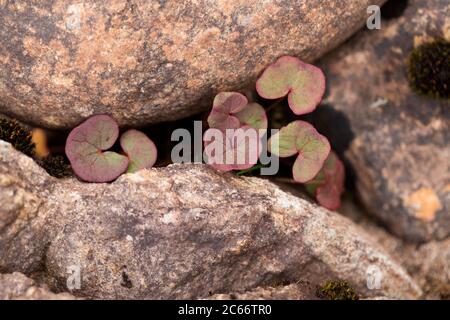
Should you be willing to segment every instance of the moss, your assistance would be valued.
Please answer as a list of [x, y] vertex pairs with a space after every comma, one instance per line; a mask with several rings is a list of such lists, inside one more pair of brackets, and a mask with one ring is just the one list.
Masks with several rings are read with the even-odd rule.
[[16, 120], [0, 119], [0, 139], [10, 143], [13, 147], [27, 155], [32, 157], [34, 154], [35, 146], [32, 139], [31, 131], [17, 122]]
[[59, 178], [63, 178], [73, 176], [72, 172], [71, 167], [67, 161], [63, 156], [59, 155], [50, 155], [42, 159], [38, 160], [37, 159], [37, 163], [47, 171], [47, 173], [54, 177]]
[[329, 280], [322, 286], [317, 288], [317, 296], [322, 299], [329, 300], [358, 300], [359, 298], [354, 289], [347, 281], [339, 280]]
[[408, 75], [410, 86], [416, 93], [433, 98], [442, 99], [450, 99], [450, 42], [443, 40], [436, 40], [432, 42], [424, 44], [413, 50], [409, 58]]

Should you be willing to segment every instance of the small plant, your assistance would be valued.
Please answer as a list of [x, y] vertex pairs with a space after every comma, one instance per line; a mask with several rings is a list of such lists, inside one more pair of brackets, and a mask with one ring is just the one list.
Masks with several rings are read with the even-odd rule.
[[[212, 110], [208, 117], [208, 123], [210, 127], [204, 134], [205, 148], [205, 152], [208, 156], [208, 163], [213, 167], [220, 171], [245, 170], [250, 168], [256, 164], [261, 150], [258, 129], [267, 129], [267, 118], [266, 113], [263, 107], [256, 103], [249, 103], [245, 96], [236, 92], [222, 92], [215, 97]], [[220, 140], [218, 149], [211, 142], [217, 139]], [[227, 129], [235, 129], [231, 134], [227, 133]], [[229, 157], [233, 157], [232, 161], [225, 161]], [[237, 161], [240, 159], [244, 159], [244, 161]]]
[[335, 153], [331, 151], [320, 171], [314, 179], [306, 183], [307, 190], [311, 195], [315, 197], [319, 204], [328, 209], [335, 210], [339, 208], [341, 203], [340, 199], [344, 189], [345, 169], [343, 164]]
[[322, 299], [331, 300], [358, 300], [359, 298], [356, 292], [352, 286], [346, 281], [340, 280], [329, 280], [322, 286], [317, 289], [317, 296]]
[[424, 44], [413, 50], [409, 58], [408, 75], [410, 86], [416, 93], [438, 99], [450, 99], [450, 42], [443, 40], [437, 40], [432, 42]]
[[[281, 158], [297, 156], [292, 168], [293, 181], [306, 184], [307, 189], [317, 200], [323, 206], [333, 210], [338, 208], [340, 204], [340, 197], [344, 186], [344, 167], [335, 154], [330, 152], [331, 148], [327, 138], [322, 135], [310, 124], [304, 121], [297, 120], [281, 128], [279, 132], [272, 136], [268, 143], [268, 150], [273, 154]], [[248, 174], [256, 168], [263, 168], [264, 164], [257, 164], [261, 151], [261, 145], [253, 143], [253, 139], [260, 139], [258, 135], [250, 137], [246, 140], [239, 138], [240, 133], [222, 137], [216, 132], [223, 133], [229, 129], [240, 129], [246, 133], [251, 129], [267, 129], [268, 121], [265, 108], [256, 103], [249, 103], [245, 96], [236, 92], [222, 92], [215, 97], [212, 110], [208, 117], [208, 123], [210, 127], [205, 133], [204, 137], [205, 145], [205, 153], [212, 158], [226, 159], [228, 154], [248, 156], [246, 163], [218, 163], [214, 161], [207, 162], [215, 168], [222, 171], [240, 170], [237, 175]], [[261, 97], [268, 99], [278, 99], [267, 111], [279, 106], [281, 99], [287, 95], [288, 106], [297, 115], [305, 114], [313, 111], [321, 101], [325, 91], [325, 76], [320, 69], [291, 56], [283, 56], [274, 63], [268, 66], [256, 82], [256, 90]], [[222, 148], [211, 149], [211, 135], [220, 138]]]
[[131, 172], [147, 167], [151, 167], [154, 163], [156, 158], [156, 149], [152, 141], [143, 134], [135, 130], [127, 132], [124, 136], [121, 142], [122, 146], [129, 155], [124, 155], [108, 150], [113, 147], [119, 135], [119, 128], [115, 120], [106, 115], [98, 115], [90, 118], [80, 125], [72, 130], [67, 139], [65, 150], [74, 172], [80, 178], [88, 182], [106, 182], [113, 181], [128, 169]]
[[0, 121], [0, 139], [5, 141], [11, 144], [14, 148], [31, 157], [35, 156], [34, 155], [35, 145], [32, 141], [31, 129], [30, 131], [25, 127], [20, 124], [15, 120], [10, 120], [1, 118]]
[[267, 117], [263, 107], [256, 103], [248, 104], [247, 98], [242, 94], [235, 92], [222, 92], [217, 94], [214, 100], [212, 110], [207, 120], [210, 128], [214, 128], [222, 130], [231, 129], [236, 129], [241, 127], [247, 125], [256, 129], [263, 129], [267, 128]]

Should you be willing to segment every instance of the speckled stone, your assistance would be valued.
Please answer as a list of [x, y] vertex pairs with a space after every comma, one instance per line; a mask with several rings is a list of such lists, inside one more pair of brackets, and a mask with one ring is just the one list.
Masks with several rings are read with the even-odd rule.
[[318, 109], [318, 123], [330, 138], [334, 147], [344, 156], [356, 178], [356, 188], [364, 205], [396, 234], [410, 241], [426, 241], [434, 239], [444, 239], [450, 236], [450, 101], [435, 100], [417, 95], [410, 89], [407, 78], [407, 63], [411, 51], [422, 43], [438, 38], [450, 39], [450, 3], [446, 0], [410, 0], [408, 6], [401, 17], [382, 22], [381, 30], [363, 31], [348, 43], [325, 58], [321, 64], [327, 76], [329, 92], [323, 106]]
[[[329, 279], [344, 279], [351, 283], [362, 298], [382, 296], [413, 299], [421, 296], [422, 291], [403, 269], [363, 230], [347, 219], [283, 190], [264, 179], [220, 173], [205, 165], [173, 165], [162, 168], [153, 168], [122, 176], [112, 184], [89, 184], [70, 179], [58, 180], [49, 176], [34, 161], [15, 150], [8, 143], [0, 142], [0, 216], [9, 222], [0, 226], [0, 270], [7, 272], [19, 271], [28, 274], [40, 272], [48, 285], [56, 292], [67, 291], [68, 269], [77, 267], [80, 272], [81, 287], [70, 292], [74, 295], [89, 298], [158, 299], [207, 298], [214, 294], [251, 291], [259, 287], [266, 288], [309, 281], [313, 286]], [[368, 287], [368, 271], [377, 269], [382, 279], [378, 288]], [[301, 289], [297, 297], [308, 293]], [[274, 294], [283, 294], [278, 290]]]
[[57, 294], [53, 293], [45, 286], [41, 287], [33, 280], [18, 272], [15, 272], [10, 274], [0, 274], [0, 300], [75, 300], [75, 297], [67, 293], [59, 293]]
[[367, 15], [366, 10], [369, 4], [380, 4], [386, 0], [297, 0], [293, 1], [275, 0], [188, 0], [149, 1], [145, 0], [77, 1], [70, 0], [14, 1], [0, 0], [0, 111], [30, 123], [50, 128], [71, 128], [93, 114], [108, 113], [118, 120], [120, 124], [136, 126], [180, 118], [210, 107], [213, 96], [219, 91], [237, 90], [248, 87], [267, 64], [284, 54], [293, 54], [309, 61], [319, 57], [343, 41], [364, 24]]

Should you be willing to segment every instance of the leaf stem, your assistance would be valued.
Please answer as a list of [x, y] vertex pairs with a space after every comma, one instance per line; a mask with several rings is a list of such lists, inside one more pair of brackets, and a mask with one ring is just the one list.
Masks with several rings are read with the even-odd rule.
[[263, 168], [268, 166], [269, 165], [258, 164], [248, 169], [238, 171], [236, 174], [239, 176], [243, 175], [256, 170], [259, 169]]

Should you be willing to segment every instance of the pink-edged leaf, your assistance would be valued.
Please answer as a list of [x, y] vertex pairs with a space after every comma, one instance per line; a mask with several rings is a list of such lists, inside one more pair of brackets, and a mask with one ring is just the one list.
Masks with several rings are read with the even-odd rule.
[[268, 142], [268, 150], [273, 154], [281, 158], [288, 157], [292, 156], [298, 153], [297, 145], [296, 144], [298, 133], [298, 124], [295, 122], [293, 122], [284, 127], [270, 138]]
[[251, 103], [246, 106], [239, 112], [235, 114], [236, 118], [240, 121], [241, 125], [246, 125], [256, 129], [267, 129], [268, 125], [268, 121], [266, 113], [264, 108], [260, 105], [256, 103]]
[[256, 164], [261, 150], [261, 142], [256, 129], [249, 126], [245, 126], [237, 129], [228, 129], [224, 131], [216, 128], [211, 128], [206, 131], [204, 135], [206, 162], [216, 169], [221, 171], [242, 170], [250, 168]]
[[315, 177], [322, 167], [324, 162], [329, 154], [331, 149], [330, 145], [326, 137], [318, 133], [314, 127], [308, 123], [303, 121], [295, 121], [294, 123], [298, 130], [296, 144], [299, 154], [293, 166], [293, 177], [295, 181], [302, 183], [309, 181]]
[[321, 69], [315, 66], [306, 63], [295, 57], [289, 56], [284, 56], [279, 58], [276, 62], [268, 66], [256, 82], [256, 90], [261, 97], [268, 99], [277, 99], [288, 95], [288, 103], [292, 111], [297, 115], [305, 114], [313, 111], [321, 101], [324, 94], [326, 85], [325, 81], [325, 77]]
[[110, 117], [106, 115], [98, 115], [90, 118], [72, 130], [67, 139], [65, 149], [66, 154], [76, 175], [83, 180], [90, 182], [107, 182], [112, 181], [126, 171], [129, 161], [127, 157], [114, 152], [103, 152], [113, 146], [119, 135], [119, 129], [117, 123]]
[[236, 92], [219, 92], [215, 97], [213, 104], [213, 109], [219, 111], [226, 113], [236, 113], [240, 111], [248, 104], [248, 100], [243, 94]]
[[213, 109], [208, 117], [207, 121], [210, 128], [215, 128], [224, 130], [227, 129], [236, 129], [240, 127], [240, 122], [238, 118], [230, 114], [223, 113], [215, 110]]
[[239, 93], [235, 92], [222, 92], [217, 94], [214, 100], [213, 104], [213, 108], [207, 120], [210, 128], [215, 128], [223, 130], [228, 129], [234, 129], [239, 128], [241, 124], [238, 118], [236, 118], [235, 114], [241, 111], [245, 108], [248, 103], [247, 98], [243, 95]]
[[137, 130], [131, 129], [126, 132], [121, 136], [120, 143], [122, 148], [127, 155], [130, 160], [127, 172], [131, 173], [147, 168], [151, 168], [155, 164], [157, 157], [157, 149], [155, 145], [152, 140], [148, 138], [145, 134]]
[[280, 131], [270, 138], [268, 146], [270, 152], [280, 157], [287, 157], [292, 156], [298, 153], [297, 158], [293, 166], [293, 177], [295, 181], [302, 183], [306, 182], [314, 178], [320, 170], [330, 151], [330, 145], [327, 139], [323, 135], [319, 134], [313, 126], [307, 122], [298, 120], [291, 123], [280, 130]]
[[316, 198], [320, 205], [326, 208], [331, 210], [335, 210], [339, 208], [341, 203], [341, 196], [344, 190], [345, 174], [345, 169], [343, 164], [334, 152], [330, 152], [330, 154], [326, 160], [322, 169], [321, 172], [324, 178], [323, 182], [318, 185], [316, 191]]

